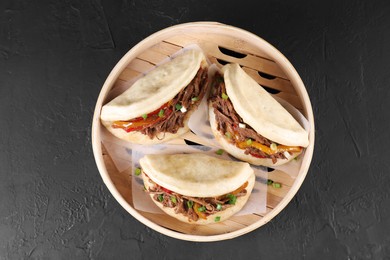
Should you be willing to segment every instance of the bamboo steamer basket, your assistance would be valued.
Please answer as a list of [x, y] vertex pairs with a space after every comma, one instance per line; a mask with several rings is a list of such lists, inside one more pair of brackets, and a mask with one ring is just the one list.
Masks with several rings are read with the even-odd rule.
[[[195, 22], [173, 26], [159, 31], [146, 38], [131, 49], [117, 64], [106, 79], [98, 98], [93, 117], [92, 130], [92, 143], [94, 156], [103, 181], [119, 204], [135, 218], [147, 226], [165, 235], [184, 240], [201, 242], [231, 239], [257, 229], [271, 220], [288, 204], [297, 192], [305, 178], [309, 168], [313, 153], [314, 145], [314, 119], [311, 104], [303, 82], [294, 68], [290, 63], [278, 50], [262, 39], [247, 31], [231, 26], [213, 22]], [[101, 141], [101, 130], [102, 126], [99, 119], [101, 108], [105, 104], [109, 91], [153, 68], [157, 64], [182, 48], [194, 43], [199, 45], [212, 63], [223, 65], [229, 62], [239, 63], [249, 75], [270, 92], [287, 101], [300, 111], [306, 118], [310, 124], [309, 139], [310, 143], [302, 157], [302, 165], [296, 178], [284, 172], [275, 169], [270, 175], [273, 180], [282, 184], [280, 189], [267, 188], [266, 212], [262, 214], [255, 214], [239, 216], [234, 216], [223, 222], [204, 226], [183, 223], [167, 215], [142, 212], [134, 208], [131, 187], [131, 169], [119, 172]]]

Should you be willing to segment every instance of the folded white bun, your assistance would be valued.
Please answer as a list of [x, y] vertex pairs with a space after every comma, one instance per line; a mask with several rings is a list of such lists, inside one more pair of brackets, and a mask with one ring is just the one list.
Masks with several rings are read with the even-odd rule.
[[[237, 64], [227, 64], [222, 69], [227, 95], [238, 115], [243, 119], [244, 123], [252, 127], [258, 133], [264, 137], [276, 143], [288, 146], [296, 146], [307, 147], [309, 143], [307, 132], [283, 106], [277, 101], [262, 87], [252, 78]], [[272, 163], [272, 159], [266, 158], [258, 158], [244, 153], [244, 149], [241, 149], [230, 143], [223, 136], [217, 129], [217, 125], [213, 108], [209, 106], [209, 114], [212, 131], [216, 138], [226, 151], [235, 157], [255, 165], [274, 166], [286, 163], [294, 158], [302, 152], [295, 153], [291, 155], [287, 155], [287, 159], [277, 159], [276, 163]]]
[[[150, 195], [156, 205], [169, 215], [184, 222], [194, 224], [206, 224], [215, 223], [215, 217], [219, 217], [219, 222], [225, 220], [236, 213], [241, 210], [246, 203], [252, 191], [255, 181], [255, 176], [253, 170], [248, 163], [220, 159], [203, 154], [197, 154], [151, 155], [146, 155], [139, 161], [142, 168], [144, 184], [147, 190], [152, 187], [155, 183], [178, 194], [193, 197], [203, 198], [208, 197], [218, 197], [229, 193], [239, 188], [246, 182], [249, 182], [246, 188], [247, 192], [244, 196], [237, 197], [235, 205], [214, 214], [209, 215], [205, 220], [200, 218], [196, 221], [191, 221], [184, 215], [175, 213], [174, 208], [164, 207], [163, 204], [158, 202], [153, 199], [153, 195]], [[154, 181], [150, 183], [149, 179]]]
[[273, 163], [272, 159], [268, 158], [258, 158], [244, 152], [245, 150], [239, 148], [233, 144], [228, 142], [225, 137], [221, 133], [221, 132], [217, 130], [217, 125], [213, 108], [209, 105], [209, 115], [211, 128], [214, 135], [216, 139], [223, 148], [230, 154], [236, 158], [247, 162], [254, 165], [258, 165], [269, 166], [269, 167], [281, 165], [286, 163], [292, 160], [302, 152], [297, 152], [292, 154], [287, 156], [289, 157], [285, 159], [278, 158], [276, 162], [277, 163]]
[[190, 49], [168, 62], [157, 67], [138, 80], [126, 91], [102, 107], [101, 114], [101, 119], [105, 121], [128, 120], [141, 116], [157, 109], [162, 105], [175, 97], [178, 92], [179, 92], [190, 83], [197, 73], [201, 65], [205, 66], [206, 61], [205, 57], [201, 51], [196, 49]]
[[114, 121], [125, 121], [133, 119], [149, 113], [159, 108], [164, 104], [171, 100], [193, 80], [200, 68], [206, 68], [208, 64], [202, 51], [198, 49], [190, 49], [185, 51], [171, 60], [157, 67], [138, 80], [127, 90], [103, 106], [101, 112], [100, 118], [103, 125], [114, 135], [121, 139], [132, 142], [141, 144], [148, 143], [157, 143], [174, 138], [188, 131], [187, 122], [191, 112], [190, 110], [185, 121], [185, 127], [181, 129], [175, 134], [167, 133], [159, 135], [152, 139], [139, 132], [132, 132], [128, 133], [121, 129], [115, 129], [111, 126]]
[[235, 110], [245, 123], [250, 125], [256, 132], [270, 140], [283, 145], [292, 146], [298, 146], [307, 147], [309, 143], [308, 134], [305, 130], [283, 106], [278, 102], [263, 88], [252, 78], [237, 64], [227, 64], [222, 69], [227, 94], [232, 103]]
[[253, 170], [248, 163], [227, 160], [216, 158], [208, 155], [197, 153], [192, 154], [156, 154], [146, 155], [140, 159], [140, 164], [143, 170], [154, 182], [163, 187], [182, 195], [197, 197], [214, 197], [226, 194], [238, 188], [253, 174]]

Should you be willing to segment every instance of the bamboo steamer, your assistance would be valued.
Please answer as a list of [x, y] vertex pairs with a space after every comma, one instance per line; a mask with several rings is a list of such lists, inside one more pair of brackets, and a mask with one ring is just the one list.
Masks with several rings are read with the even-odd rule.
[[[309, 168], [313, 153], [314, 145], [314, 119], [311, 104], [303, 82], [294, 68], [286, 58], [276, 49], [264, 40], [249, 32], [232, 26], [211, 22], [197, 22], [177, 25], [162, 30], [151, 35], [136, 45], [121, 59], [110, 73], [103, 86], [97, 101], [93, 117], [92, 130], [92, 143], [94, 156], [103, 181], [119, 204], [135, 218], [147, 226], [165, 235], [179, 239], [200, 242], [224, 240], [236, 237], [257, 229], [268, 222], [274, 217], [289, 203], [300, 187], [305, 178]], [[255, 214], [232, 217], [226, 221], [205, 226], [182, 223], [165, 214], [156, 214], [139, 211], [134, 208], [131, 187], [131, 170], [118, 171], [101, 140], [101, 130], [102, 126], [99, 119], [101, 109], [107, 98], [109, 91], [153, 68], [157, 64], [182, 48], [194, 43], [199, 45], [211, 62], [221, 65], [230, 62], [236, 62], [243, 66], [244, 70], [260, 84], [272, 93], [287, 101], [300, 111], [309, 122], [310, 126], [309, 138], [310, 144], [303, 155], [301, 168], [296, 178], [278, 170], [272, 172], [272, 180], [282, 183], [281, 189], [267, 188], [267, 211], [263, 214]]]

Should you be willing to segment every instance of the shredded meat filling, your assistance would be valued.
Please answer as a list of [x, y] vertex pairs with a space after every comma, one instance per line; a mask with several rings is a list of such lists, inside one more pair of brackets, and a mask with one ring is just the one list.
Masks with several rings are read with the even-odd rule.
[[[247, 195], [247, 190], [245, 189], [240, 190], [237, 194], [226, 194], [222, 196], [216, 197], [210, 197], [204, 198], [185, 196], [165, 189], [155, 183], [149, 179], [149, 182], [152, 184], [147, 191], [149, 194], [153, 194], [153, 199], [158, 202], [162, 204], [164, 207], [173, 208], [175, 213], [183, 215], [187, 217], [189, 221], [196, 221], [199, 219], [199, 215], [196, 212], [195, 205], [197, 204], [202, 207], [201, 212], [207, 216], [211, 215], [222, 211], [230, 207], [234, 206], [236, 198]], [[199, 211], [199, 207], [197, 210]]]
[[[209, 99], [214, 110], [217, 125], [217, 129], [227, 141], [237, 146], [237, 142], [244, 142], [250, 139], [267, 146], [271, 146], [272, 142], [255, 131], [253, 128], [246, 124], [244, 128], [239, 127], [239, 124], [244, 124], [242, 119], [234, 109], [233, 105], [230, 100], [226, 95], [226, 89], [223, 76], [218, 74], [215, 78], [212, 88], [212, 92]], [[270, 155], [254, 147], [246, 147], [244, 153], [259, 158], [270, 158], [275, 164], [278, 159], [286, 159], [285, 155], [281, 152]]]
[[[196, 109], [206, 92], [207, 86], [208, 71], [204, 68], [200, 68], [197, 73], [193, 80], [182, 90], [174, 97], [170, 103], [172, 106], [173, 111], [163, 121], [159, 121], [140, 130], [141, 133], [148, 135], [151, 139], [157, 136], [161, 133], [177, 133], [178, 129], [184, 126], [184, 121], [189, 110]], [[177, 109], [175, 105], [179, 105], [187, 110], [187, 112], [183, 112]]]

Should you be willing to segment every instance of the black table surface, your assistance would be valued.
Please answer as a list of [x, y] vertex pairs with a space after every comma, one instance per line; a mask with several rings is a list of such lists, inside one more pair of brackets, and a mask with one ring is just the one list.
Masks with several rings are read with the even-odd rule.
[[[7, 0], [0, 3], [0, 259], [358, 259], [390, 259], [390, 164], [389, 157], [390, 137], [390, 3], [386, 1], [230, 1], [86, 0], [41, 1]], [[183, 241], [165, 236], [152, 230], [136, 220], [121, 207], [106, 188], [96, 167], [91, 144], [91, 121], [95, 104], [104, 81], [119, 59], [134, 45], [152, 33], [175, 24], [194, 21], [215, 21], [240, 27], [258, 35], [279, 49], [291, 62], [302, 78], [311, 100], [315, 117], [316, 137], [314, 156], [307, 176], [299, 191], [287, 207], [268, 224], [247, 234], [231, 240], [208, 243], [199, 243]]]

